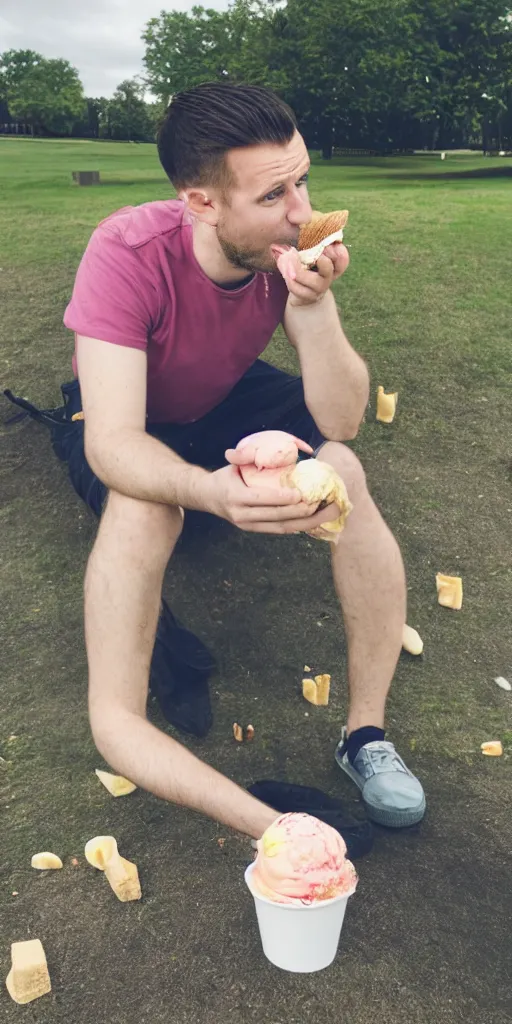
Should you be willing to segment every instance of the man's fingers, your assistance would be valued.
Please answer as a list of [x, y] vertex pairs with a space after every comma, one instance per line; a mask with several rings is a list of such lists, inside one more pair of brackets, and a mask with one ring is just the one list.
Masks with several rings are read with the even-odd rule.
[[241, 506], [250, 508], [254, 507], [261, 512], [261, 507], [267, 506], [272, 508], [291, 505], [296, 506], [303, 500], [299, 490], [295, 488], [272, 488], [255, 485], [248, 486], [244, 485], [244, 494], [237, 493], [233, 501]]
[[325, 279], [332, 279], [334, 270], [333, 261], [325, 254], [327, 250], [324, 250], [324, 253], [316, 260], [316, 265], [319, 277]]
[[262, 523], [291, 522], [295, 523], [310, 522], [316, 506], [302, 502], [293, 506], [287, 505], [275, 506], [242, 507], [238, 519], [239, 524], [244, 527], [245, 523]]
[[311, 454], [313, 453], [313, 449], [311, 445], [299, 438], [294, 435], [291, 435], [300, 450], [306, 453]]
[[293, 509], [293, 517], [290, 518], [290, 509], [282, 508], [260, 508], [250, 510], [250, 515], [245, 515], [238, 522], [239, 527], [254, 532], [268, 532], [286, 534], [291, 534], [301, 532], [308, 532], [325, 523], [330, 522], [337, 518], [339, 514], [337, 506], [333, 503], [318, 512], [313, 511], [314, 506], [303, 503]]
[[244, 449], [227, 449], [225, 452], [226, 461], [233, 465], [238, 466], [249, 465], [254, 463], [255, 452], [253, 447], [248, 447]]
[[335, 503], [331, 503], [323, 509], [311, 516], [310, 520], [303, 524], [303, 529], [309, 530], [323, 524], [337, 519], [340, 513], [338, 507]]

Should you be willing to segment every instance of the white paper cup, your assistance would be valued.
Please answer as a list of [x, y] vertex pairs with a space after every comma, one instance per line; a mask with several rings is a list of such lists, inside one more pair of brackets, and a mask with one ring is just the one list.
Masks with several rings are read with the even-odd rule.
[[321, 970], [329, 966], [335, 958], [348, 900], [355, 890], [332, 899], [306, 905], [282, 904], [271, 901], [254, 890], [251, 884], [251, 877], [254, 867], [254, 861], [245, 871], [245, 881], [254, 899], [263, 951], [268, 960], [281, 969], [298, 973], [308, 973]]

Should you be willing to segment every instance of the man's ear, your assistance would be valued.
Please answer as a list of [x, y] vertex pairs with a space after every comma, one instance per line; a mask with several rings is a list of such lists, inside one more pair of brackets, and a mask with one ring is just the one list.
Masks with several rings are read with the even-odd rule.
[[192, 214], [200, 220], [216, 228], [218, 223], [220, 211], [220, 205], [216, 197], [211, 195], [211, 191], [207, 193], [198, 188], [191, 187], [191, 188], [180, 190], [179, 194], [179, 198], [185, 202]]

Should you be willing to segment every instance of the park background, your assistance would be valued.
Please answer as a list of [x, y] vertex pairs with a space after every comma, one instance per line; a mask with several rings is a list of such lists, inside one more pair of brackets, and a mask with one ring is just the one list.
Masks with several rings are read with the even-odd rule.
[[159, 118], [173, 93], [207, 80], [243, 81], [274, 87], [294, 108], [307, 144], [329, 158], [335, 147], [362, 148], [382, 152], [471, 146], [496, 152], [512, 147], [512, 15], [508, 0], [288, 0], [236, 0], [223, 10], [194, 6], [189, 11], [169, 10], [149, 19], [143, 29], [143, 67], [138, 75], [120, 82], [112, 97], [85, 96], [78, 72], [64, 57], [48, 59], [31, 49], [9, 49], [0, 54], [0, 124], [5, 132], [26, 132], [47, 135], [151, 141]]

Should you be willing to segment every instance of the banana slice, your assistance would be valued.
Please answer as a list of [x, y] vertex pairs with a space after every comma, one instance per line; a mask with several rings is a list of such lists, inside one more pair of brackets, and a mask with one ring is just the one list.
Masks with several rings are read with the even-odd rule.
[[111, 836], [99, 836], [89, 840], [85, 847], [85, 856], [89, 864], [98, 869], [104, 871], [108, 881], [119, 900], [123, 902], [141, 899], [141, 890], [137, 867], [134, 863], [128, 861], [119, 854], [115, 838]]
[[411, 627], [405, 624], [403, 628], [402, 641], [402, 647], [408, 652], [413, 655], [418, 656], [423, 653], [424, 645], [422, 640], [417, 631]]
[[63, 868], [63, 862], [58, 856], [50, 852], [42, 852], [32, 856], [31, 861], [31, 866], [36, 869], [40, 870], [61, 869]]
[[481, 744], [481, 750], [484, 755], [489, 756], [501, 756], [503, 753], [503, 749], [501, 741], [487, 741]]
[[137, 786], [124, 777], [107, 772], [96, 768], [95, 773], [99, 779], [112, 796], [117, 797], [128, 795], [136, 790]]

